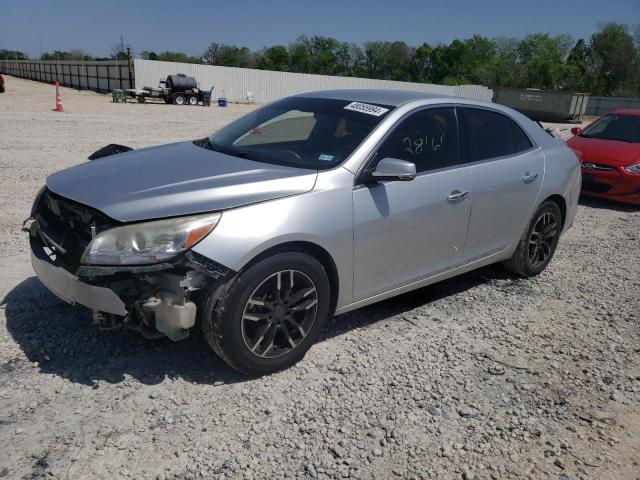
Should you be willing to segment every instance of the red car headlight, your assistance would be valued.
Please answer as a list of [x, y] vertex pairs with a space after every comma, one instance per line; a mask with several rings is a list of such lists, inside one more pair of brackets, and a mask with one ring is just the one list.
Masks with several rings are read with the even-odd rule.
[[640, 163], [636, 163], [636, 164], [629, 166], [622, 167], [628, 172], [634, 174], [640, 174]]

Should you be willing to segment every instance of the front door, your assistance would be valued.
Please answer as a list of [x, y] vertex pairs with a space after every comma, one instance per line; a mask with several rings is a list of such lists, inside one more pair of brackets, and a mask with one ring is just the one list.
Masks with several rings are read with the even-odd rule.
[[417, 176], [411, 181], [392, 181], [356, 186], [353, 195], [354, 223], [354, 300], [357, 301], [411, 283], [460, 263], [462, 259], [472, 200], [472, 187], [471, 167], [459, 167], [458, 129], [454, 109], [441, 107], [422, 109], [401, 120], [379, 147], [374, 156], [374, 161], [389, 157], [411, 161], [416, 164]]

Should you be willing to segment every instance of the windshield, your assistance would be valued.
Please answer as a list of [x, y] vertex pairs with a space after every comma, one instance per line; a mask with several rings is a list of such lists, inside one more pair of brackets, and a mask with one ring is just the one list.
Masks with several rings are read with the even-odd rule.
[[630, 143], [640, 143], [640, 116], [636, 116], [620, 114], [607, 114], [579, 134], [580, 137], [622, 141]]
[[329, 99], [298, 97], [290, 97], [266, 106], [240, 118], [209, 137], [208, 148], [227, 154], [258, 161], [303, 168], [322, 169], [331, 168], [345, 160], [390, 111], [393, 107]]

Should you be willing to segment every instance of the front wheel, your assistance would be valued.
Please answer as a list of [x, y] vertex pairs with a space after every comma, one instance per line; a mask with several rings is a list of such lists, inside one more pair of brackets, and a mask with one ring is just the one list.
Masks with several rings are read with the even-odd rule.
[[328, 316], [330, 303], [330, 287], [327, 275], [321, 264], [314, 258], [302, 252], [279, 253], [260, 261], [241, 273], [228, 290], [217, 301], [210, 299], [203, 315], [203, 328], [206, 339], [217, 355], [234, 368], [245, 373], [255, 375], [271, 373], [291, 366], [302, 359], [317, 337]]
[[533, 216], [527, 229], [523, 235], [512, 257], [502, 264], [509, 270], [523, 277], [529, 277], [537, 275], [543, 271], [551, 260], [555, 252], [562, 227], [562, 217], [560, 209], [556, 203], [549, 200], [541, 205]]

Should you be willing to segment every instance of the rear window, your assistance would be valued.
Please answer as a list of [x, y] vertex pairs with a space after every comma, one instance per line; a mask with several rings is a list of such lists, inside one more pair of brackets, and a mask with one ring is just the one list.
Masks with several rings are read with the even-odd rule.
[[462, 121], [468, 161], [476, 161], [512, 155], [531, 148], [532, 144], [519, 126], [505, 115], [487, 110], [470, 108], [460, 108]]

